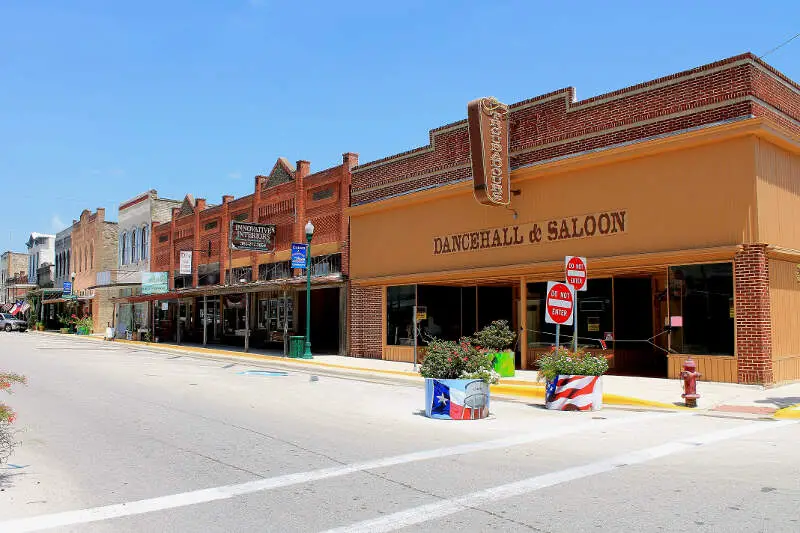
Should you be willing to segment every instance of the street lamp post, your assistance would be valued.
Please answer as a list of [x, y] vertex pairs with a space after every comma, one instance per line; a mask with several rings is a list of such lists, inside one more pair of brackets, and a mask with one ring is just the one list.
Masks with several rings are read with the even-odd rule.
[[310, 317], [311, 295], [311, 244], [314, 231], [314, 225], [309, 220], [305, 227], [306, 241], [307, 239], [306, 260], [307, 286], [306, 295], [306, 324], [305, 347], [303, 358], [309, 359], [313, 358], [311, 350], [310, 333]]
[[[245, 328], [244, 349], [245, 353], [249, 351], [249, 293], [245, 292]], [[238, 281], [243, 284], [247, 283], [246, 279], [243, 278]]]

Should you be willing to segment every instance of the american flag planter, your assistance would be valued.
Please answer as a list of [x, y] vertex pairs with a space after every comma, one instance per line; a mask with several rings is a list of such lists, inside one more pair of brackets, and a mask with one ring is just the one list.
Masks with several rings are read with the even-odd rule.
[[570, 375], [556, 375], [554, 379], [547, 382], [545, 405], [547, 409], [569, 411], [596, 411], [602, 409], [602, 376]]
[[490, 397], [489, 384], [479, 379], [448, 379], [426, 378], [426, 396], [425, 413], [428, 418], [459, 420], [473, 420], [486, 418], [489, 414], [489, 403]]

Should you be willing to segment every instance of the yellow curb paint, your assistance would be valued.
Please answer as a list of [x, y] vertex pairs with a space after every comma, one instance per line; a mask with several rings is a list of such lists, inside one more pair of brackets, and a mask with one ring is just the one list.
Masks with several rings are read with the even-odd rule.
[[[276, 362], [311, 366], [368, 373], [394, 375], [423, 379], [420, 375], [416, 373], [392, 370], [376, 369], [327, 363], [312, 360], [298, 359], [197, 347], [158, 344], [121, 339], [117, 339], [112, 342], [149, 346], [153, 348], [178, 352], [188, 352], [202, 354], [212, 354], [237, 357]], [[545, 386], [543, 382], [529, 381], [509, 381], [490, 386], [491, 393], [500, 395], [531, 398], [545, 398]], [[672, 404], [619, 395], [603, 393], [603, 404], [612, 405], [650, 407], [654, 408], [680, 410], [689, 408]], [[783, 417], [792, 418], [800, 418], [800, 410], [795, 413], [789, 412], [792, 407], [776, 411], [775, 417], [782, 411], [788, 411]], [[85, 338], [100, 341], [105, 339], [86, 336]]]
[[773, 415], [774, 418], [781, 419], [800, 419], [800, 404], [796, 404], [791, 406], [777, 410]]

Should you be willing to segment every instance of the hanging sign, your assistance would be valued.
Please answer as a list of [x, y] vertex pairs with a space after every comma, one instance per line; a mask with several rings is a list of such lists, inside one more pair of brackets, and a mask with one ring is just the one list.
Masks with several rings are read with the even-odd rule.
[[555, 282], [549, 281], [547, 287], [546, 309], [545, 320], [548, 323], [563, 325], [573, 325], [573, 312], [575, 297], [575, 292], [573, 287], [563, 282]]
[[306, 268], [307, 258], [307, 253], [308, 245], [304, 243], [292, 243], [291, 252], [291, 268], [304, 269]]
[[567, 283], [571, 285], [577, 291], [587, 291], [587, 262], [585, 257], [567, 256], [565, 259], [566, 279]]
[[508, 125], [509, 107], [493, 97], [485, 97], [468, 102], [468, 129], [473, 180], [473, 190], [476, 200], [482, 204], [492, 206], [507, 206], [510, 202], [509, 130]]
[[276, 226], [271, 224], [261, 224], [238, 221], [231, 221], [230, 228], [230, 248], [236, 250], [245, 250], [269, 253], [274, 252], [275, 240]]
[[67, 296], [72, 294], [72, 282], [68, 281], [64, 281], [66, 282], [63, 282], [62, 294], [63, 296]]
[[184, 251], [180, 251], [180, 257], [179, 274], [184, 275], [192, 275], [192, 251]]

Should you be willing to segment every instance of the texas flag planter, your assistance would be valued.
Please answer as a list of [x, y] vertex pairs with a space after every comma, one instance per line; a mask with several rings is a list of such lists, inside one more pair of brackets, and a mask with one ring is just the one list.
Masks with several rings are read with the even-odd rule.
[[426, 378], [426, 396], [425, 413], [427, 417], [436, 419], [473, 420], [486, 418], [489, 413], [489, 385], [482, 380], [468, 379], [446, 379]]
[[602, 409], [602, 376], [564, 375], [557, 375], [553, 381], [547, 381], [545, 408], [553, 410], [576, 411], [596, 411]]

